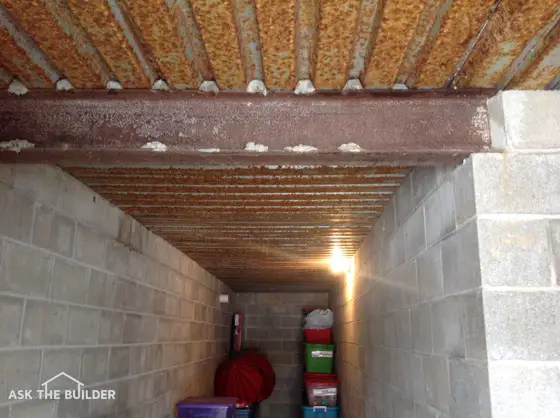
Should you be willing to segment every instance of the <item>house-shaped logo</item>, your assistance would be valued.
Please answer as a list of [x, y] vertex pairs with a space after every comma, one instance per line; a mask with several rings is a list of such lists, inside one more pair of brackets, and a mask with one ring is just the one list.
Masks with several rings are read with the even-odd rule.
[[62, 372], [41, 384], [41, 387], [42, 385], [44, 391], [47, 392], [49, 391], [48, 386], [51, 382], [60, 378], [66, 378], [71, 380], [76, 383], [76, 384], [78, 391], [82, 390], [84, 384], [79, 381], [71, 376], [64, 372]]

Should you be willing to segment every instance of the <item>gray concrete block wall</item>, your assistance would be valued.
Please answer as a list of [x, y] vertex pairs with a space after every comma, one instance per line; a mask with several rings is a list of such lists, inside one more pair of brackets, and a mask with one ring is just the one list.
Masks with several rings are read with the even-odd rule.
[[328, 293], [238, 293], [236, 297], [237, 309], [245, 314], [245, 338], [243, 348], [256, 348], [267, 355], [276, 373], [276, 386], [270, 398], [262, 403], [259, 410], [259, 418], [282, 418], [299, 416], [299, 410], [302, 400], [304, 363], [303, 344], [303, 319], [302, 310], [306, 307], [314, 307], [321, 308], [328, 307]]
[[[0, 332], [0, 418], [10, 418], [38, 416], [47, 418], [62, 417], [112, 417], [161, 418], [173, 416], [174, 403], [186, 396], [211, 395], [214, 369], [228, 349], [229, 329], [233, 305], [219, 305], [218, 293], [234, 295], [226, 286], [168, 243], [150, 232], [95, 193], [56, 167], [32, 165], [1, 165], [0, 170]], [[39, 389], [40, 383], [63, 371], [83, 382], [87, 388], [108, 388], [116, 390], [116, 400], [66, 401], [15, 401], [6, 399], [10, 389]], [[61, 380], [54, 382], [63, 388], [69, 382]]]
[[412, 171], [355, 256], [355, 271], [345, 279], [331, 296], [331, 304], [335, 312], [338, 347], [337, 368], [342, 381], [341, 401], [344, 418], [419, 418], [426, 417], [449, 418], [491, 417], [487, 366], [480, 267], [478, 248], [478, 227], [474, 208], [469, 199], [474, 196], [472, 162], [468, 162], [458, 167], [423, 168]]

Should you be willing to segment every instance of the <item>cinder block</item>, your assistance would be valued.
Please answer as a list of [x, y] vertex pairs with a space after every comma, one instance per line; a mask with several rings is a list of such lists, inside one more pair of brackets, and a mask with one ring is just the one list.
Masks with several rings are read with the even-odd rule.
[[117, 286], [117, 280], [116, 276], [102, 272], [97, 270], [91, 269], [90, 274], [89, 285], [87, 295], [87, 304], [100, 307], [113, 307], [115, 303], [115, 298]]
[[482, 292], [479, 289], [475, 292], [460, 296], [463, 322], [463, 327], [465, 342], [465, 356], [468, 358], [483, 360], [487, 360], [486, 335], [484, 317]]
[[426, 383], [424, 374], [423, 363], [423, 356], [418, 354], [410, 354], [410, 374], [409, 378], [412, 383], [412, 398], [416, 403], [427, 404], [426, 391], [425, 387]]
[[107, 269], [112, 272], [119, 276], [126, 276], [128, 272], [130, 256], [130, 252], [129, 248], [118, 242], [109, 240], [107, 243], [106, 264]]
[[76, 222], [60, 214], [55, 212], [50, 208], [44, 205], [38, 204], [35, 210], [35, 216], [33, 232], [33, 244], [68, 257], [72, 256], [74, 245], [74, 235], [76, 226]]
[[450, 387], [449, 366], [447, 357], [436, 355], [428, 355], [423, 357], [423, 369], [425, 380], [426, 399], [429, 405], [442, 411], [446, 412], [450, 410]]
[[0, 347], [9, 347], [18, 345], [20, 340], [20, 327], [24, 304], [23, 299], [5, 296], [0, 296]]
[[153, 313], [154, 307], [154, 290], [145, 286], [137, 284], [136, 291], [136, 311], [143, 313]]
[[68, 310], [68, 321], [66, 341], [67, 344], [73, 344], [88, 345], [97, 344], [98, 340], [100, 317], [100, 312], [95, 309], [76, 307], [70, 306]]
[[31, 417], [38, 418], [57, 418], [56, 409], [56, 401], [37, 400], [33, 400], [13, 405], [11, 408], [10, 418], [27, 418]]
[[82, 304], [86, 302], [88, 286], [89, 273], [88, 269], [80, 265], [69, 262], [63, 259], [57, 258], [54, 264], [50, 295], [52, 299]]
[[404, 418], [415, 418], [414, 404], [413, 401], [397, 395], [393, 399], [393, 411], [395, 417]]
[[560, 286], [560, 220], [550, 220], [550, 230], [551, 244], [552, 256], [553, 270], [556, 276], [555, 279], [555, 283]]
[[479, 259], [478, 242], [477, 225], [474, 219], [443, 242], [442, 251], [442, 261], [444, 284], [444, 294], [453, 294], [462, 291], [478, 288], [481, 284], [480, 263]]
[[417, 264], [418, 286], [418, 295], [420, 301], [428, 301], [443, 296], [443, 272], [441, 254], [441, 245], [436, 245], [426, 252], [416, 260]]
[[431, 307], [430, 303], [425, 303], [411, 309], [411, 327], [413, 347], [414, 351], [425, 353], [430, 353], [433, 351], [432, 336]]
[[135, 306], [136, 302], [136, 283], [122, 278], [118, 276], [116, 283], [116, 287], [115, 302], [114, 306], [116, 309], [129, 310], [133, 310]]
[[405, 231], [405, 250], [406, 260], [409, 260], [413, 258], [426, 248], [426, 239], [424, 223], [424, 207], [421, 206], [411, 215], [404, 225]]
[[73, 418], [83, 416], [88, 416], [89, 401], [85, 399], [73, 400], [67, 400], [63, 399], [58, 401], [57, 414], [57, 418]]
[[110, 351], [109, 364], [109, 379], [115, 379], [120, 378], [128, 375], [130, 370], [130, 347], [111, 347]]
[[64, 187], [60, 170], [48, 165], [43, 164], [39, 165], [35, 164], [19, 164], [12, 165], [13, 181], [14, 188], [18, 189], [35, 198], [56, 207], [61, 192]]
[[8, 185], [12, 185], [13, 181], [13, 168], [11, 164], [3, 164], [1, 165], [0, 166], [0, 182], [2, 182]]
[[387, 257], [387, 261], [388, 271], [392, 270], [405, 263], [405, 243], [404, 228], [401, 228], [394, 233], [388, 240], [389, 240], [387, 248], [388, 252]]
[[475, 177], [475, 186], [477, 210], [478, 214], [498, 213], [523, 214], [560, 214], [560, 190], [557, 186], [560, 182], [560, 171], [558, 167], [560, 163], [560, 154], [549, 153], [543, 154], [477, 154], [473, 155], [473, 165]]
[[53, 261], [52, 257], [34, 249], [24, 246], [12, 243], [6, 243], [4, 257], [5, 262], [4, 273], [0, 277], [0, 291], [8, 291], [31, 296], [47, 296], [50, 280]]
[[484, 284], [495, 286], [550, 286], [551, 282], [550, 253], [548, 244], [547, 221], [499, 220], [478, 219], [478, 226], [479, 248], [482, 280]]
[[493, 360], [520, 360], [543, 361], [560, 361], [560, 334], [559, 330], [560, 316], [560, 292], [510, 292], [484, 291], [483, 295], [488, 359]]
[[284, 328], [301, 329], [303, 324], [302, 317], [300, 316], [282, 316], [281, 319], [281, 327]]
[[512, 364], [490, 362], [488, 366], [489, 372], [492, 410], [492, 418], [530, 417], [553, 418], [558, 415], [560, 408], [560, 366], [556, 363], [543, 363], [519, 362]]
[[34, 202], [29, 198], [18, 191], [0, 182], [0, 234], [24, 242], [29, 242], [31, 238], [30, 236], [33, 217]]
[[144, 315], [142, 318], [142, 327], [140, 341], [143, 342], [152, 342], [156, 339], [157, 333], [157, 318], [153, 316]]
[[438, 413], [440, 412], [431, 407], [418, 404], [415, 405], [416, 409], [416, 418], [442, 418], [444, 417]]
[[397, 224], [399, 227], [403, 225], [410, 215], [414, 209], [414, 203], [412, 190], [411, 175], [409, 175], [401, 184], [399, 188], [396, 190], [394, 199], [396, 204], [396, 216]]
[[54, 303], [40, 301], [28, 300], [26, 304], [25, 314], [23, 326], [23, 334], [22, 339], [23, 345], [61, 345], [64, 341], [67, 318], [67, 306]]
[[106, 241], [104, 237], [79, 223], [77, 223], [76, 239], [74, 255], [75, 259], [94, 267], [99, 268], [105, 268]]
[[412, 188], [413, 200], [416, 207], [435, 189], [437, 181], [437, 171], [435, 167], [418, 167], [413, 170], [411, 174], [412, 178]]
[[131, 375], [139, 374], [147, 372], [153, 369], [154, 357], [154, 351], [153, 346], [148, 346], [145, 345], [141, 346], [135, 346], [131, 347], [130, 371]]
[[440, 301], [434, 302], [431, 307], [432, 327], [434, 352], [440, 354], [461, 358], [465, 357], [465, 348], [461, 307], [461, 303], [459, 297], [455, 296], [450, 296]]
[[455, 170], [453, 177], [453, 181], [455, 201], [455, 208], [456, 224], [459, 226], [473, 217], [476, 213], [476, 204], [474, 186], [474, 177], [472, 159], [469, 158]]
[[0, 352], [0, 370], [2, 370], [2, 378], [0, 381], [0, 401], [8, 401], [8, 395], [10, 390], [35, 390], [39, 387], [41, 363], [41, 350], [23, 350], [21, 351], [10, 351]]
[[450, 179], [441, 184], [438, 188], [426, 201], [424, 205], [425, 209], [426, 238], [428, 246], [437, 242], [445, 236], [454, 231], [455, 227], [455, 207], [454, 186]]
[[[80, 376], [80, 366], [82, 354], [82, 350], [78, 348], [75, 349], [61, 349], [45, 350], [43, 360], [43, 367], [41, 377], [41, 381], [44, 382], [62, 372], [64, 372], [78, 380]], [[74, 382], [68, 379], [57, 379], [49, 383], [49, 389], [56, 389], [60, 390], [71, 389], [75, 389], [76, 385]]]
[[392, 199], [384, 208], [382, 214], [377, 221], [374, 230], [376, 235], [378, 235], [384, 238], [389, 236], [395, 231], [396, 225], [396, 218], [395, 199]]
[[410, 313], [409, 309], [404, 309], [396, 313], [396, 319], [397, 341], [397, 346], [401, 349], [412, 350], [411, 322], [410, 317]]
[[486, 363], [471, 360], [457, 359], [450, 359], [449, 368], [449, 372], [451, 387], [451, 395], [450, 412], [452, 417], [463, 418], [491, 418], [489, 383], [488, 380], [488, 368]]
[[141, 282], [146, 280], [147, 276], [151, 275], [148, 269], [149, 264], [148, 259], [145, 255], [140, 253], [136, 251], [131, 251], [129, 265], [128, 276], [133, 279]]
[[124, 326], [123, 341], [125, 344], [139, 342], [140, 340], [142, 323], [142, 319], [141, 315], [135, 314], [126, 314], [125, 317]]
[[99, 344], [119, 344], [123, 342], [124, 313], [119, 312], [107, 311], [101, 311], [100, 315], [99, 336]]

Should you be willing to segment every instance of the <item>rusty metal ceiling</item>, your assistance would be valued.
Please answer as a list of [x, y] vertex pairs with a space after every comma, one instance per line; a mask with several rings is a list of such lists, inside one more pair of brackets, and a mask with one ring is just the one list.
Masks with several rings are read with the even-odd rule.
[[292, 288], [299, 289], [326, 289], [335, 278], [330, 272], [326, 261], [333, 247], [338, 246], [347, 255], [353, 255], [408, 172], [408, 168], [391, 166], [361, 167], [279, 167], [169, 168], [152, 166], [148, 167], [63, 167], [71, 174], [190, 256], [199, 263], [236, 290]]
[[7, 87], [15, 76], [29, 88], [52, 88], [58, 80], [67, 78], [75, 88], [106, 88], [107, 81], [118, 81], [125, 88], [149, 89], [160, 77], [173, 89], [198, 89], [203, 80], [215, 80], [220, 90], [244, 91], [251, 80], [262, 80], [268, 89], [293, 90], [298, 80], [311, 80], [317, 89], [342, 90], [348, 80], [360, 79], [363, 87], [376, 89], [399, 88], [452, 88], [475, 87], [489, 88], [554, 89], [560, 85], [560, 0], [0, 0], [0, 86]]

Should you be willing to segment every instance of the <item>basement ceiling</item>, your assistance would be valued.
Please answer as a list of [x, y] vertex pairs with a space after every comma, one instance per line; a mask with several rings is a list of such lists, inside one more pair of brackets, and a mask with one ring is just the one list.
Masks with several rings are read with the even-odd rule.
[[560, 77], [560, 0], [218, 0], [0, 0], [0, 87], [7, 87], [14, 77], [30, 88], [53, 88], [57, 80], [66, 79], [77, 89], [104, 89], [109, 81], [118, 81], [125, 89], [148, 89], [159, 79], [165, 80], [172, 89], [198, 89], [203, 80], [215, 81], [219, 90], [244, 91], [252, 80], [262, 80], [269, 90], [293, 90], [299, 80], [311, 80], [316, 89], [342, 90], [348, 80], [360, 80], [363, 86], [370, 89], [411, 88], [487, 88], [558, 89]]
[[336, 277], [330, 273], [326, 260], [336, 245], [349, 257], [355, 253], [409, 170], [405, 167], [386, 166], [366, 167], [273, 167], [205, 168], [125, 167], [64, 167], [64, 169], [188, 255], [235, 290], [327, 289]]

